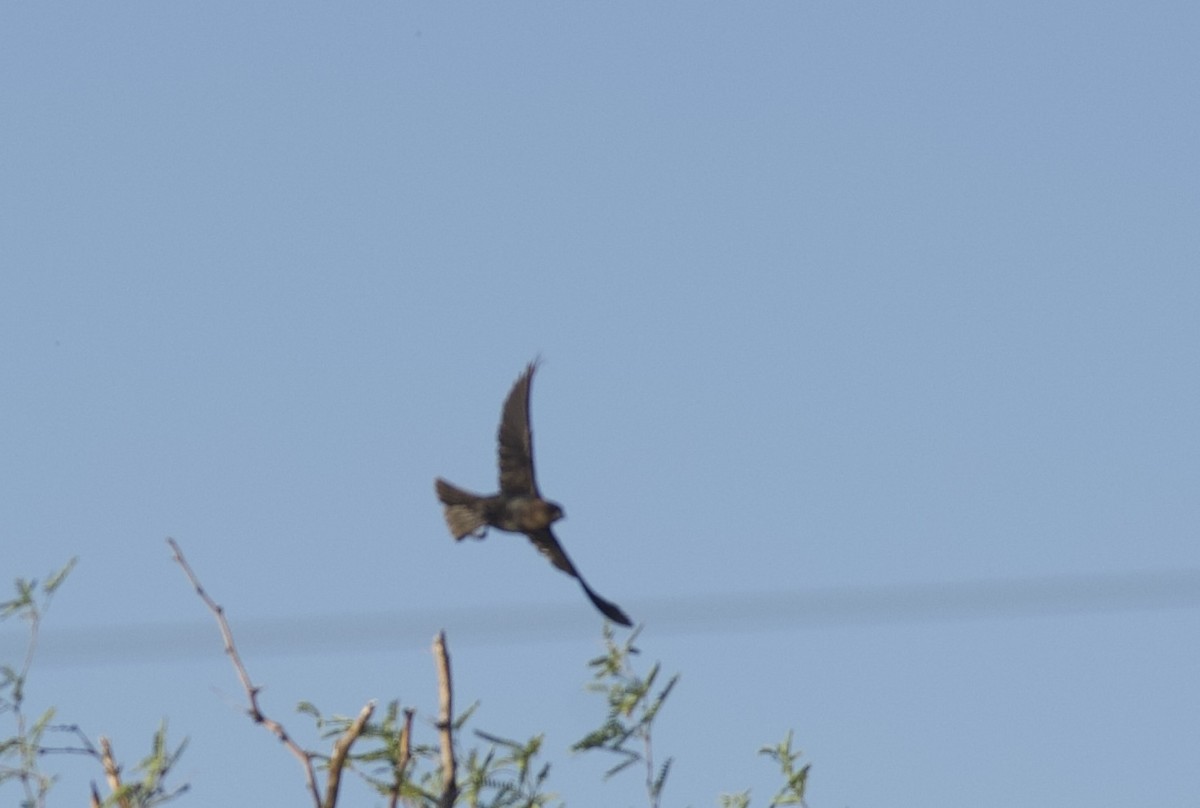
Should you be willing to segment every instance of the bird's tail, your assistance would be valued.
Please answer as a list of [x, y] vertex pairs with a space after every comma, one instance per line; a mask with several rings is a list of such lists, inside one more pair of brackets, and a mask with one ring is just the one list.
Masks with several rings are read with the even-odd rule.
[[632, 621], [617, 605], [607, 600], [592, 590], [582, 577], [576, 574], [577, 579], [581, 585], [585, 593], [594, 605], [607, 617], [614, 622], [627, 627], [632, 626]]
[[457, 541], [470, 535], [481, 539], [486, 531], [486, 515], [482, 497], [457, 487], [438, 477], [435, 484], [438, 499], [443, 503], [445, 519], [451, 533]]

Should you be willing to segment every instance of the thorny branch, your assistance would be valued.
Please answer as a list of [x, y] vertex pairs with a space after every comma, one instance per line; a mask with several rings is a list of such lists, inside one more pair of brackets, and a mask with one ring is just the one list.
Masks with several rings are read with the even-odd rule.
[[[316, 782], [311, 753], [307, 752], [289, 735], [281, 724], [265, 715], [258, 704], [259, 687], [253, 684], [236, 648], [231, 630], [221, 607], [205, 591], [184, 557], [178, 545], [171, 537], [166, 540], [172, 550], [174, 559], [179, 564], [198, 595], [216, 618], [225, 644], [225, 652], [230, 658], [247, 696], [249, 704], [248, 713], [254, 722], [262, 725], [275, 735], [301, 763], [305, 772], [306, 782], [315, 806], [322, 808], [323, 804]], [[333, 808], [331, 803], [325, 808]]]

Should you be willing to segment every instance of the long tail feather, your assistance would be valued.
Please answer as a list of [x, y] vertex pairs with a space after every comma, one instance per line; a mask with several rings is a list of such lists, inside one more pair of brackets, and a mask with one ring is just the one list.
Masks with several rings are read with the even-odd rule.
[[632, 622], [626, 614], [615, 604], [603, 598], [590, 588], [583, 578], [576, 575], [585, 593], [598, 610], [614, 622], [627, 627], [632, 626]]

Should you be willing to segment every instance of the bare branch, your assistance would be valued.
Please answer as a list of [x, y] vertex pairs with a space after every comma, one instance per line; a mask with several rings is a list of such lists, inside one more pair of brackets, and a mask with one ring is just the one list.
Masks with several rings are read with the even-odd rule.
[[[110, 790], [115, 794], [121, 791], [122, 785], [120, 778], [120, 769], [115, 760], [110, 742], [107, 737], [101, 736], [99, 740], [102, 763]], [[131, 803], [128, 797], [118, 797], [120, 808], [131, 808]]]
[[405, 781], [407, 769], [411, 759], [411, 734], [415, 710], [407, 707], [404, 711], [404, 723], [399, 743], [398, 758], [394, 763], [394, 786], [390, 794], [389, 803], [389, 808], [397, 808], [402, 789]]
[[254, 722], [262, 725], [276, 736], [302, 764], [308, 788], [316, 808], [322, 808], [321, 798], [316, 782], [311, 753], [304, 750], [286, 731], [280, 723], [266, 716], [261, 710], [258, 703], [259, 688], [253, 684], [236, 648], [231, 630], [221, 607], [205, 591], [184, 557], [177, 543], [171, 538], [167, 538], [167, 542], [172, 549], [174, 560], [179, 564], [198, 595], [216, 618], [225, 646], [225, 653], [229, 656], [248, 698], [249, 706], [248, 713]]
[[350, 747], [363, 731], [375, 708], [375, 702], [369, 702], [362, 710], [354, 722], [335, 742], [329, 762], [329, 771], [326, 785], [325, 808], [334, 808], [336, 805], [341, 776]]
[[441, 797], [441, 808], [452, 808], [457, 797], [458, 791], [456, 780], [456, 765], [452, 734], [453, 730], [452, 687], [449, 656], [446, 647], [444, 630], [434, 638], [433, 648], [439, 681], [439, 717], [438, 724], [443, 780], [443, 791]]

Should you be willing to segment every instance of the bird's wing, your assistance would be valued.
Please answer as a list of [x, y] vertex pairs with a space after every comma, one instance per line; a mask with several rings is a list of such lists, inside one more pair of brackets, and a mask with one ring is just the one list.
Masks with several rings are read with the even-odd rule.
[[625, 626], [631, 626], [632, 622], [624, 612], [615, 604], [605, 599], [593, 591], [577, 570], [549, 528], [545, 528], [527, 535], [540, 552], [548, 558], [559, 569], [576, 578], [587, 596], [596, 608], [612, 621]]
[[507, 496], [539, 496], [534, 474], [532, 442], [529, 412], [529, 389], [537, 365], [536, 361], [529, 364], [524, 372], [514, 385], [505, 402], [498, 434], [499, 454], [499, 480], [501, 492]]

